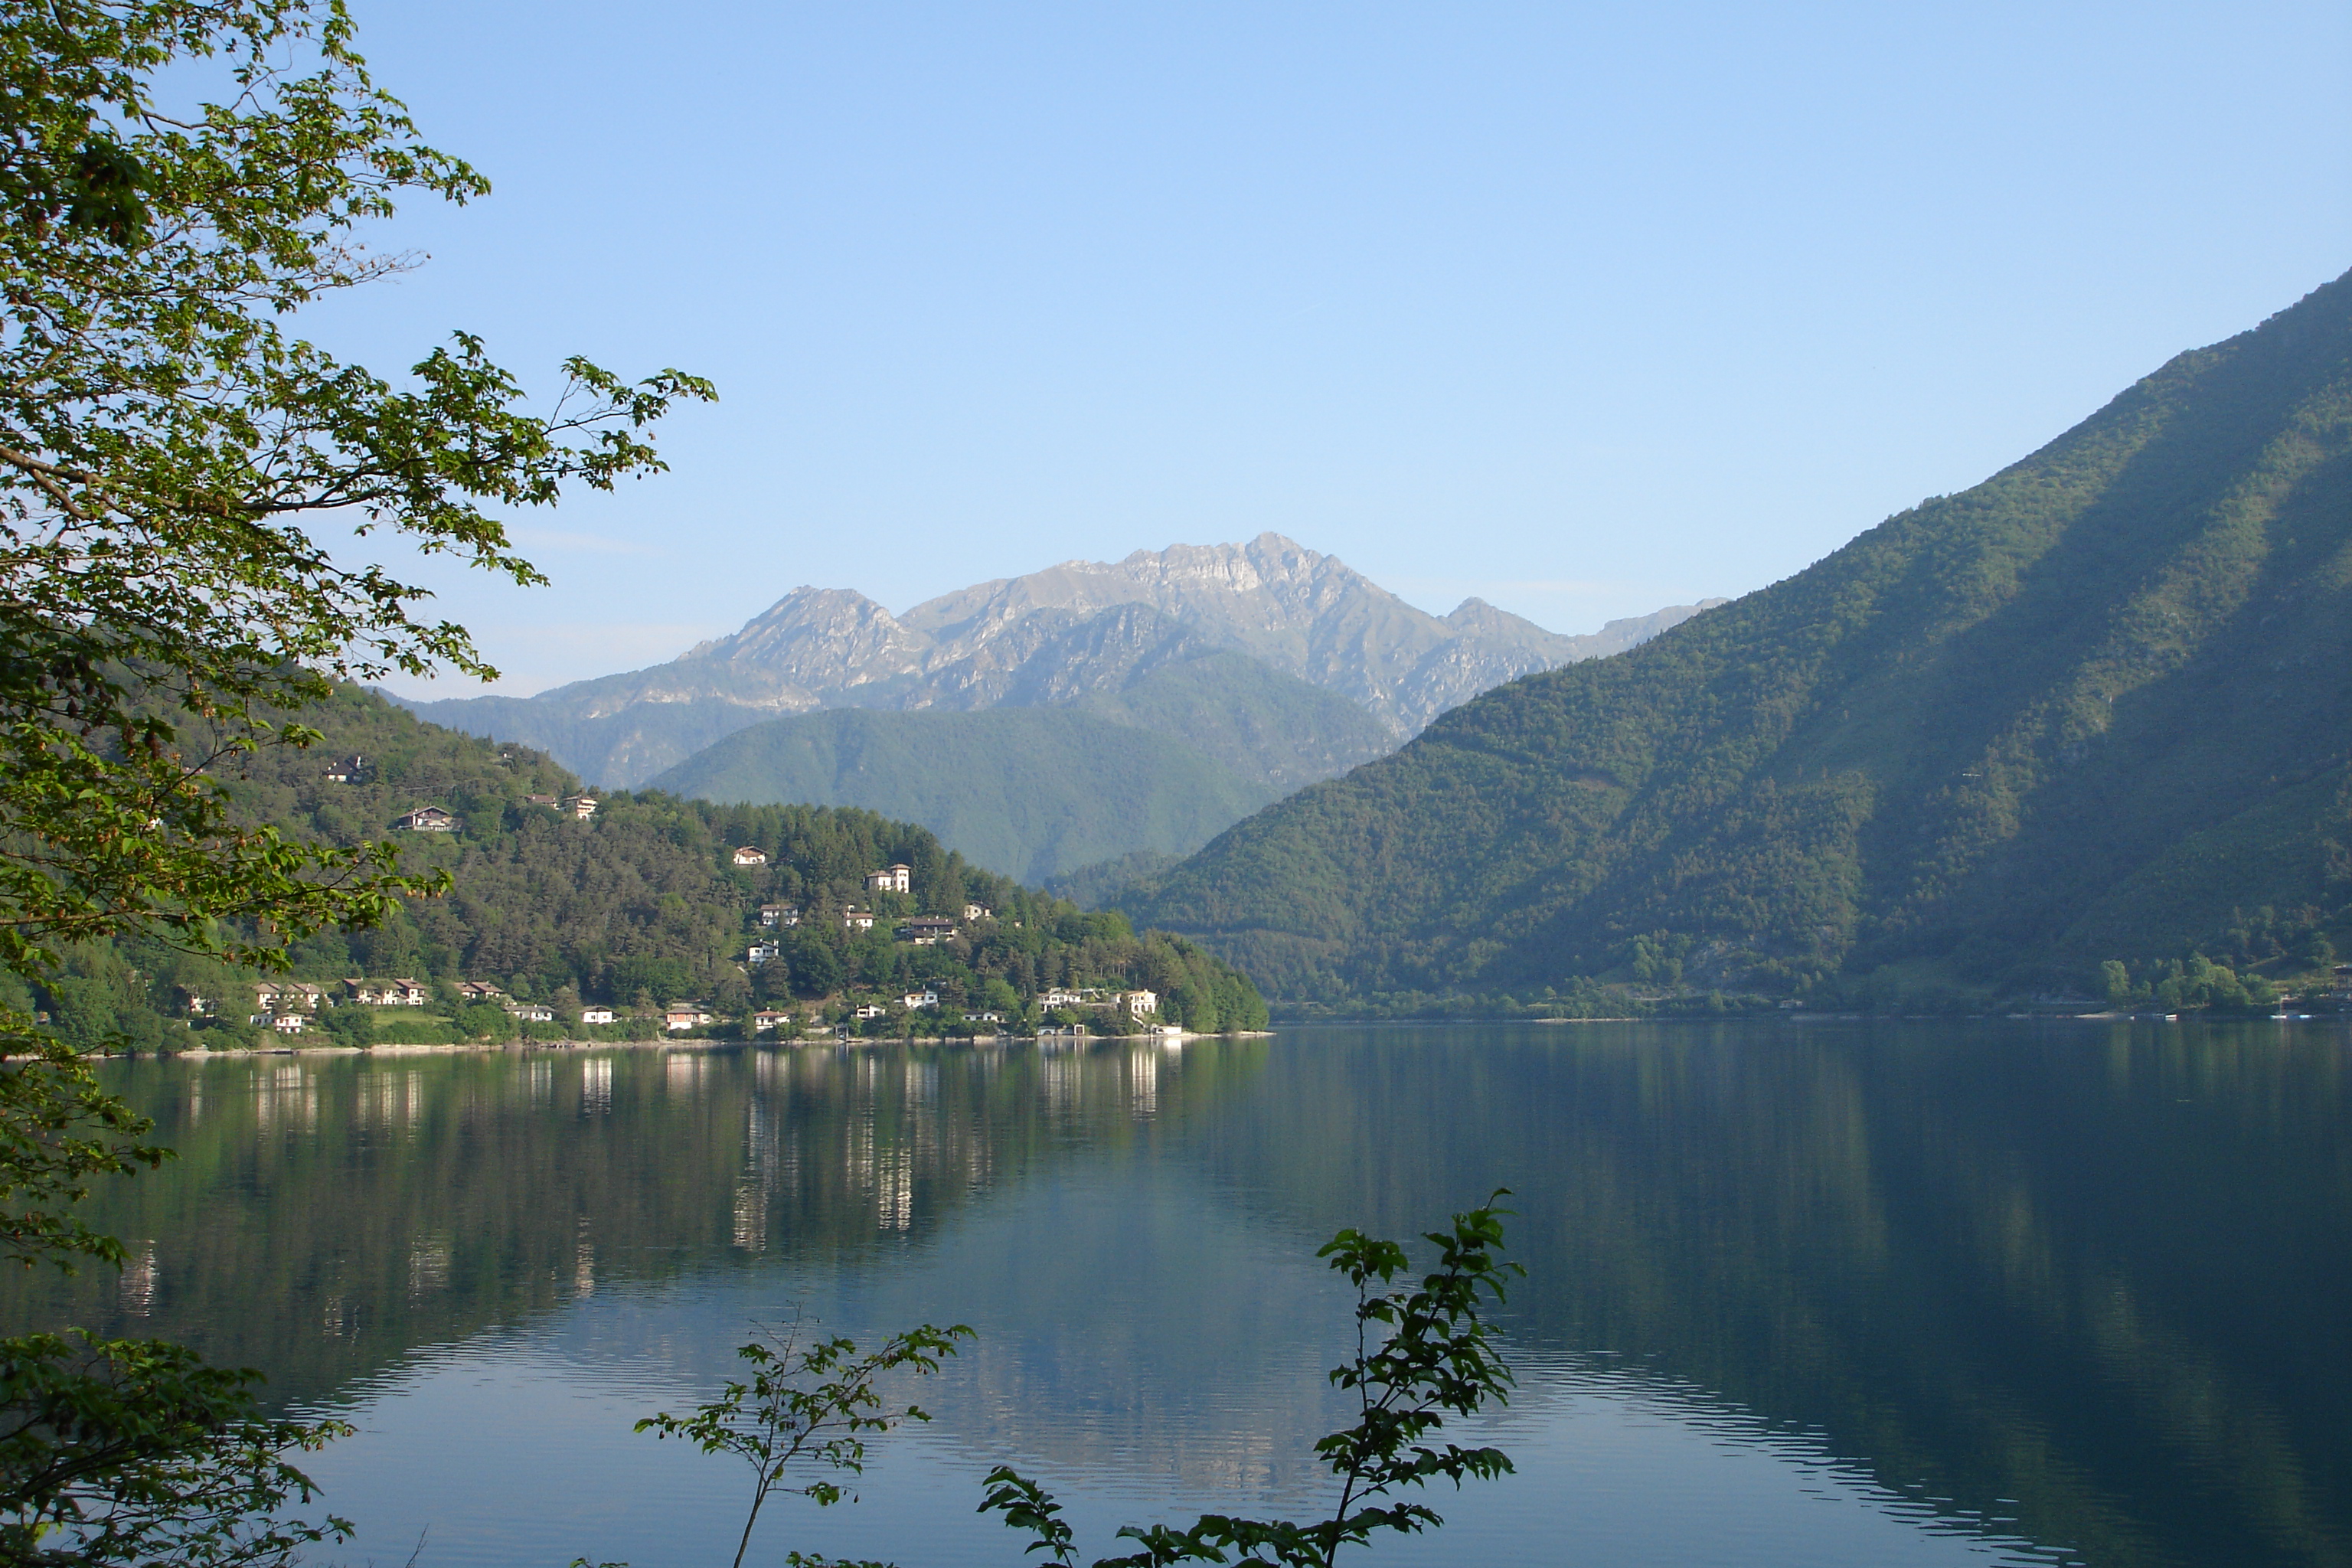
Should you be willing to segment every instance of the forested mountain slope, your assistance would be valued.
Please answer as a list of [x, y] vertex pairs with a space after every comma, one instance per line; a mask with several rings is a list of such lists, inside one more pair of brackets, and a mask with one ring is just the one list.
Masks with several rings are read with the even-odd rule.
[[1058, 709], [1008, 709], [961, 714], [835, 710], [772, 721], [730, 736], [654, 779], [651, 788], [719, 803], [851, 805], [919, 824], [975, 863], [1034, 882], [1135, 849], [1187, 854], [1277, 794], [1184, 744], [1083, 712]]
[[2352, 879], [2352, 279], [2337, 279], [2248, 333], [2178, 357], [2047, 447], [1974, 489], [1898, 514], [1800, 574], [1690, 621], [1628, 653], [1522, 679], [1445, 715], [1399, 753], [1296, 795], [1236, 826], [1131, 904], [1139, 916], [1207, 939], [1291, 1003], [1544, 992], [1591, 977], [1832, 995], [1885, 986], [2084, 987], [2105, 959], [2126, 962], [2136, 978], [2193, 950], [2251, 963], [2346, 942]]
[[[803, 805], [722, 806], [652, 793], [604, 795], [588, 819], [557, 808], [580, 783], [541, 753], [426, 725], [370, 693], [350, 687], [299, 717], [325, 738], [309, 750], [276, 744], [214, 766], [245, 822], [335, 844], [393, 839], [407, 869], [448, 871], [446, 896], [407, 900], [398, 917], [375, 931], [330, 932], [294, 948], [294, 977], [332, 986], [348, 976], [408, 977], [436, 985], [445, 1014], [457, 980], [491, 982], [513, 1000], [631, 1008], [692, 997], [730, 1020], [755, 1007], [898, 997], [908, 987], [934, 989], [941, 1007], [989, 1005], [1016, 1018], [1057, 984], [1144, 985], [1173, 999], [1178, 1018], [1212, 1028], [1263, 1019], [1263, 1004], [1245, 978], [1187, 943], [1130, 930], [1123, 917], [1087, 913], [971, 863], [921, 827], [865, 811]], [[209, 1022], [240, 1039], [255, 978], [143, 942], [77, 950], [33, 1002], [71, 1039], [94, 1046], [113, 1031], [142, 1045], [184, 1044], [190, 994], [213, 1001]], [[954, 933], [923, 947], [897, 939], [898, 922], [919, 915], [952, 919]], [[457, 818], [448, 832], [399, 831], [394, 823], [418, 807], [438, 807]], [[899, 862], [911, 868], [906, 892], [867, 889], [866, 874]], [[789, 903], [799, 912], [796, 927], [763, 927], [761, 903]], [[319, 1022], [340, 1028], [375, 1008], [330, 1008]], [[766, 938], [781, 949], [760, 964], [747, 964], [747, 944]], [[845, 922], [853, 907], [874, 916], [868, 930]], [[764, 864], [737, 864], [743, 847], [761, 850]]]

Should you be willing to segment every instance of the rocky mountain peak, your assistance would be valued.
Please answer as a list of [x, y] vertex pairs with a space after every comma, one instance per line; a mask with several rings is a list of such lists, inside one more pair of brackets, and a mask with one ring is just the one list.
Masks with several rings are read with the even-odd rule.
[[[800, 585], [730, 636], [702, 644], [668, 664], [578, 684], [539, 698], [420, 705], [448, 722], [486, 721], [491, 712], [519, 738], [540, 740], [599, 782], [633, 784], [687, 753], [665, 757], [660, 731], [702, 742], [767, 717], [837, 706], [966, 711], [999, 707], [1065, 706], [1111, 697], [1160, 669], [1215, 654], [1243, 654], [1276, 674], [1346, 698], [1401, 741], [1449, 708], [1512, 678], [1623, 647], [1559, 636], [1474, 598], [1443, 620], [1406, 603], [1330, 555], [1269, 531], [1247, 542], [1139, 550], [1114, 563], [1075, 560], [939, 596], [898, 616], [856, 590]], [[557, 723], [515, 721], [560, 710], [623, 739], [556, 748]], [[1663, 611], [1646, 634], [1687, 612]]]

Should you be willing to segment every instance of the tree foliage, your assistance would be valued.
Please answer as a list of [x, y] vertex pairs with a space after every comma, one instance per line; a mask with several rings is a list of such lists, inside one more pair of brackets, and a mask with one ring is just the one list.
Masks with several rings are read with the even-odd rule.
[[[1330, 1568], [1344, 1547], [1369, 1547], [1381, 1531], [1407, 1535], [1440, 1527], [1444, 1519], [1423, 1501], [1398, 1495], [1433, 1480], [1494, 1479], [1514, 1468], [1503, 1451], [1436, 1440], [1450, 1416], [1466, 1417], [1507, 1401], [1513, 1376], [1492, 1342], [1482, 1309], [1505, 1302], [1508, 1282], [1525, 1270], [1502, 1259], [1505, 1192], [1498, 1191], [1480, 1206], [1454, 1215], [1450, 1229], [1424, 1234], [1436, 1249], [1436, 1267], [1413, 1284], [1389, 1289], [1411, 1263], [1402, 1246], [1349, 1228], [1341, 1231], [1318, 1252], [1357, 1289], [1358, 1354], [1328, 1374], [1333, 1384], [1358, 1396], [1359, 1420], [1317, 1442], [1316, 1452], [1339, 1485], [1328, 1516], [1306, 1524], [1206, 1514], [1182, 1531], [1165, 1525], [1122, 1528], [1118, 1536], [1139, 1543], [1132, 1553], [1097, 1560], [1092, 1568], [1163, 1568], [1185, 1562], [1275, 1568]], [[1007, 1467], [991, 1472], [982, 1508], [1034, 1539], [1029, 1551], [1063, 1568], [1076, 1568], [1076, 1538], [1049, 1493]]]
[[[66, 973], [65, 954], [128, 941], [241, 964], [283, 965], [289, 943], [341, 925], [371, 926], [437, 883], [405, 873], [384, 845], [302, 837], [241, 815], [220, 778], [237, 756], [316, 736], [289, 714], [347, 679], [445, 666], [488, 675], [463, 629], [417, 614], [425, 591], [331, 545], [335, 529], [536, 583], [493, 510], [551, 504], [573, 482], [601, 488], [660, 468], [648, 428], [679, 399], [709, 397], [708, 384], [670, 370], [632, 384], [581, 358], [563, 363], [557, 395], [536, 406], [478, 338], [461, 332], [393, 381], [341, 360], [292, 331], [302, 306], [398, 271], [406, 258], [370, 248], [367, 233], [408, 193], [464, 203], [488, 189], [478, 172], [422, 142], [402, 105], [373, 82], [339, 0], [10, 0], [0, 33], [0, 1205], [17, 1262], [117, 1255], [69, 1214], [90, 1178], [158, 1159], [141, 1121], [96, 1089], [82, 1057], [121, 1016], [105, 975]], [[258, 1516], [307, 1488], [284, 1458], [330, 1430], [254, 1423], [247, 1374], [215, 1372], [175, 1346], [18, 1339], [2, 1343], [15, 1543], [79, 1562], [281, 1559], [303, 1536]], [[36, 1029], [27, 984], [46, 985], [61, 1028]]]
[[186, 1564], [188, 1568], [291, 1563], [307, 1544], [347, 1539], [351, 1526], [332, 1517], [317, 1525], [281, 1516], [287, 1506], [313, 1501], [314, 1488], [292, 1459], [351, 1431], [342, 1422], [305, 1423], [263, 1416], [254, 1398], [259, 1373], [211, 1367], [186, 1347], [158, 1342], [102, 1339], [79, 1331], [0, 1339], [0, 1558], [12, 1563]]
[[[874, 1352], [863, 1352], [845, 1336], [814, 1336], [796, 1324], [771, 1337], [741, 1346], [737, 1354], [750, 1368], [749, 1383], [729, 1382], [720, 1396], [683, 1417], [662, 1413], [637, 1422], [635, 1430], [689, 1441], [709, 1454], [730, 1454], [747, 1462], [754, 1471], [752, 1496], [732, 1563], [740, 1568], [761, 1510], [784, 1481], [785, 1468], [799, 1462], [854, 1477], [864, 1469], [866, 1436], [886, 1433], [902, 1422], [930, 1419], [919, 1406], [889, 1407], [876, 1384], [895, 1372], [929, 1376], [973, 1331], [961, 1324], [943, 1329], [927, 1324], [891, 1337]], [[829, 1507], [852, 1495], [840, 1481], [822, 1477], [787, 1490]]]
[[[1444, 1518], [1416, 1497], [1433, 1480], [1493, 1479], [1514, 1469], [1503, 1451], [1439, 1440], [1447, 1421], [1506, 1403], [1514, 1381], [1482, 1314], [1525, 1269], [1504, 1260], [1504, 1190], [1453, 1217], [1449, 1228], [1424, 1234], [1436, 1251], [1433, 1269], [1399, 1288], [1412, 1263], [1402, 1245], [1344, 1228], [1318, 1252], [1356, 1289], [1357, 1354], [1328, 1374], [1334, 1385], [1357, 1396], [1358, 1420], [1316, 1443], [1316, 1453], [1339, 1485], [1330, 1513], [1310, 1523], [1203, 1514], [1191, 1528], [1125, 1527], [1118, 1534], [1139, 1550], [1095, 1561], [1092, 1568], [1165, 1568], [1186, 1562], [1274, 1568], [1331, 1568], [1344, 1548], [1370, 1546], [1381, 1531], [1412, 1535], [1443, 1526]], [[740, 1567], [761, 1508], [793, 1461], [857, 1473], [866, 1457], [862, 1436], [929, 1416], [916, 1405], [889, 1411], [873, 1383], [900, 1367], [929, 1375], [971, 1330], [922, 1325], [866, 1355], [845, 1338], [751, 1343], [738, 1352], [753, 1373], [687, 1417], [661, 1414], [639, 1422], [636, 1429], [690, 1439], [709, 1453], [732, 1453], [753, 1465], [756, 1487], [734, 1561]], [[981, 1509], [1032, 1539], [1024, 1553], [1062, 1568], [1077, 1568], [1076, 1536], [1051, 1493], [1007, 1466], [988, 1473]], [[794, 1489], [824, 1507], [848, 1495], [838, 1482], [823, 1478]], [[791, 1552], [794, 1568], [874, 1568], [877, 1565]]]

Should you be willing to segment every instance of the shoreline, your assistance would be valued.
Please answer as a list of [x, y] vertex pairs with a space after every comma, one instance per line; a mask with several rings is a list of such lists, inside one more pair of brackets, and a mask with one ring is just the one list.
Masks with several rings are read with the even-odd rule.
[[1009, 1035], [936, 1037], [800, 1037], [743, 1040], [703, 1037], [638, 1040], [572, 1040], [450, 1043], [446, 1044], [295, 1045], [216, 1050], [203, 1047], [183, 1051], [95, 1056], [89, 1059], [119, 1060], [148, 1056], [174, 1060], [310, 1055], [399, 1057], [434, 1055], [548, 1052], [592, 1050], [704, 1050], [758, 1046], [792, 1049], [849, 1046], [898, 1046], [927, 1043], [964, 1047], [1028, 1044], [1091, 1043], [1126, 1040], [1175, 1047], [1199, 1040], [1266, 1038], [1275, 1033], [1270, 1030], [1211, 1034], [1181, 1031], [1139, 1035]]

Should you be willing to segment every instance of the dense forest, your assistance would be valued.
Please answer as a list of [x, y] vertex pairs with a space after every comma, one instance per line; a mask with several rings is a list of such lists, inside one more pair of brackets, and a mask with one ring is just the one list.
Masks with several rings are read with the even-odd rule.
[[[1103, 1007], [1041, 1008], [1039, 997], [1053, 988], [1154, 991], [1160, 1021], [1203, 1032], [1262, 1026], [1265, 1005], [1245, 977], [1184, 940], [1134, 930], [1118, 912], [1089, 912], [971, 864], [922, 828], [860, 810], [797, 805], [722, 806], [647, 792], [599, 795], [592, 816], [578, 815], [579, 780], [534, 750], [481, 741], [424, 723], [371, 693], [349, 688], [299, 718], [322, 738], [307, 747], [278, 743], [234, 756], [213, 769], [247, 822], [330, 843], [397, 840], [404, 869], [448, 872], [446, 895], [411, 900], [379, 929], [331, 932], [297, 945], [290, 977], [341, 993], [347, 979], [415, 979], [429, 999], [422, 1007], [339, 1005], [314, 1010], [315, 1028], [352, 1044], [515, 1036], [645, 1037], [666, 1030], [656, 1009], [691, 1000], [713, 1016], [694, 1032], [740, 1032], [754, 1012], [786, 1013], [792, 1028], [849, 1024], [876, 1034], [969, 1033], [965, 1010], [996, 1013], [1003, 1028], [1083, 1022], [1098, 1033], [1139, 1026], [1127, 1013]], [[112, 1036], [150, 1049], [253, 1042], [257, 976], [139, 941], [79, 949], [28, 998], [64, 1037], [94, 1046]], [[953, 930], [921, 946], [905, 938], [902, 922], [929, 915], [953, 921]], [[400, 830], [394, 824], [425, 807], [454, 816], [450, 831]], [[867, 889], [867, 873], [898, 864], [908, 868], [907, 891]], [[611, 1024], [581, 1026], [581, 1010], [601, 1005], [616, 1014]], [[927, 991], [937, 1002], [908, 1008], [903, 997]]]
[[1244, 963], [1281, 1005], [1360, 1011], [1502, 1002], [1618, 1009], [1724, 994], [1828, 1005], [1974, 1006], [2033, 998], [2154, 1006], [2263, 1005], [2280, 984], [2315, 990], [2352, 940], [2352, 279], [2341, 279], [2230, 342], [2181, 355], [2040, 451], [1963, 494], [1924, 500], [1785, 582], [1701, 615], [1628, 653], [1522, 679], [1448, 713], [1398, 754], [1305, 790], [1233, 828], [1188, 862], [1114, 901]]

